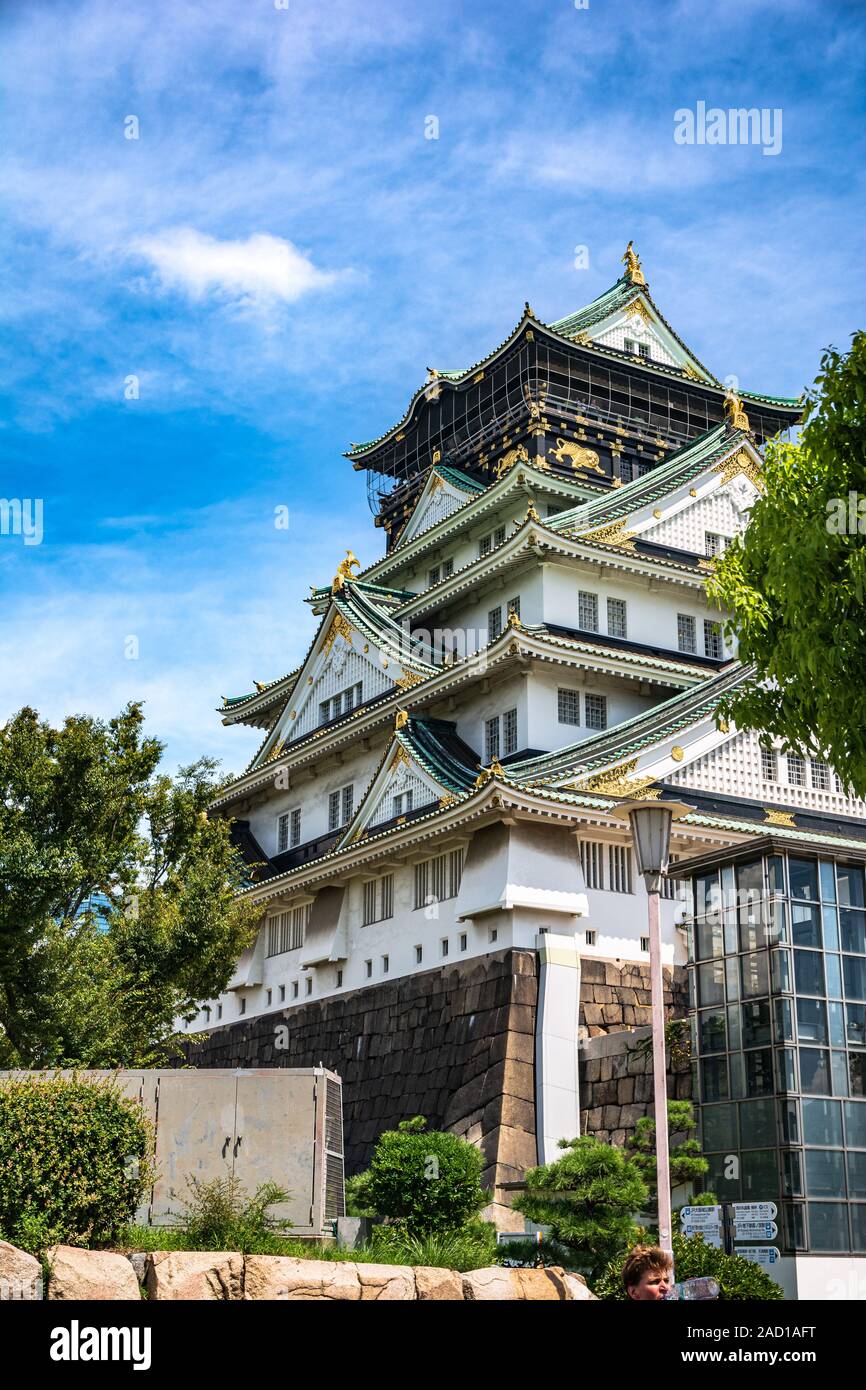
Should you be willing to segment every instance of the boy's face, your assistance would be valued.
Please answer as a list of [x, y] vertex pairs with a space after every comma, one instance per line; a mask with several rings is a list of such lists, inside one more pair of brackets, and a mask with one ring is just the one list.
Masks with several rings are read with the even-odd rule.
[[627, 1291], [630, 1299], [637, 1301], [659, 1301], [664, 1299], [671, 1287], [671, 1277], [670, 1270], [648, 1269], [636, 1284], [629, 1286]]

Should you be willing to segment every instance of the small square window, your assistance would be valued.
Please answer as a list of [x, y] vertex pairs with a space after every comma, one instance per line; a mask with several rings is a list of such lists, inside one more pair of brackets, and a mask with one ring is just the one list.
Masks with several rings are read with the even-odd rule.
[[587, 728], [593, 730], [603, 730], [607, 728], [607, 696], [588, 693], [585, 698], [586, 724]]
[[312, 994], [313, 985], [313, 981], [312, 977], [307, 977], [306, 982], [306, 995], [308, 996]]
[[806, 763], [804, 758], [793, 754], [787, 754], [787, 763], [788, 779], [789, 785], [801, 787], [806, 785]]
[[517, 752], [518, 740], [517, 709], [513, 709], [505, 712], [503, 716], [503, 754], [507, 756]]
[[722, 554], [725, 548], [726, 541], [726, 537], [719, 533], [705, 532], [705, 552], [706, 556], [711, 558]]
[[704, 620], [704, 639], [705, 655], [710, 658], [717, 659], [722, 659], [724, 654], [721, 625], [718, 621]]
[[223, 1006], [221, 1002], [217, 1006], [217, 1018], [221, 1019], [223, 1015]]
[[373, 971], [373, 961], [369, 959], [365, 961], [365, 972], [367, 978], [371, 978]]
[[641, 343], [639, 346], [639, 354], [643, 359], [648, 360], [652, 358], [651, 347], [650, 343]]
[[775, 783], [778, 779], [777, 754], [774, 748], [761, 747], [761, 768], [762, 780]]
[[442, 561], [441, 572], [443, 579], [449, 577], [453, 574], [454, 564], [453, 558], [449, 558]]
[[693, 616], [682, 614], [677, 614], [678, 650], [682, 652], [696, 654], [697, 650], [696, 639], [696, 620]]
[[297, 999], [299, 995], [299, 982], [296, 980], [292, 982], [292, 995], [293, 999]]
[[640, 950], [645, 953], [649, 953], [650, 947], [650, 940], [648, 936], [642, 936], [640, 939]]
[[269, 988], [266, 993], [266, 1000], [267, 1006], [270, 1006], [272, 1002], [272, 989]]
[[239, 1000], [239, 1013], [243, 1016], [246, 1012], [246, 1007], [247, 1001], [245, 997], [244, 997]]
[[428, 581], [431, 588], [439, 584], [441, 576], [441, 567], [437, 565], [433, 567], [429, 570]]
[[415, 947], [415, 958], [416, 964], [422, 963], [423, 957], [423, 948], [420, 944]]
[[824, 791], [830, 791], [830, 770], [827, 764], [823, 762], [813, 760], [811, 763], [811, 779], [813, 789]]
[[443, 958], [448, 956], [449, 950], [449, 943], [447, 938], [441, 940], [441, 954]]
[[339, 968], [336, 972], [336, 988], [341, 988], [343, 983], [343, 970]]
[[468, 937], [466, 933], [461, 933], [459, 939], [461, 952], [467, 951], [468, 941]]
[[286, 995], [286, 989], [285, 985], [279, 985], [279, 998], [280, 1002], [284, 1002]]
[[480, 539], [478, 544], [479, 548], [479, 559], [490, 554], [492, 545], [491, 536], [489, 535]]
[[502, 611], [501, 605], [489, 611], [488, 616], [488, 641], [491, 642], [501, 635], [503, 630]]
[[627, 624], [626, 601], [621, 599], [613, 598], [608, 598], [607, 607], [608, 635], [623, 639], [627, 637]]
[[596, 931], [588, 928], [585, 932], [585, 944], [588, 946], [596, 946]]
[[489, 939], [491, 943], [497, 942], [498, 936], [498, 929], [492, 928], [494, 929], [490, 929], [489, 935]]
[[587, 631], [598, 632], [599, 628], [598, 613], [598, 598], [596, 594], [584, 591], [580, 591], [578, 595], [578, 624], [580, 629]]
[[578, 691], [559, 688], [558, 693], [558, 723], [579, 726], [580, 722], [580, 697]]
[[382, 955], [382, 970], [383, 974], [388, 974], [390, 966], [390, 962], [389, 955]]

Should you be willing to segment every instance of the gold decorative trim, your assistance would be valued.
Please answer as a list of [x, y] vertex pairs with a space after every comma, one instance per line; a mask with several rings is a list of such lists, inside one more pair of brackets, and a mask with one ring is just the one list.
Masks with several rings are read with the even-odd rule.
[[438, 804], [440, 809], [444, 809], [457, 803], [457, 797], [450, 793], [445, 793], [439, 800]]
[[405, 727], [409, 721], [409, 714], [407, 710], [403, 709], [398, 709], [396, 713], [394, 726], [395, 732]]
[[721, 718], [717, 723], [717, 728], [721, 733], [726, 734], [730, 732], [730, 726], [727, 720]]
[[685, 376], [690, 379], [696, 381], [702, 382], [705, 380], [698, 371], [688, 362], [686, 362], [682, 369]]
[[684, 749], [678, 745], [674, 745], [671, 750], [671, 757], [676, 762], [681, 762], [684, 757]]
[[431, 477], [431, 483], [430, 490], [432, 494], [444, 487], [444, 481], [438, 474], [434, 473]]
[[729, 416], [729, 422], [733, 428], [746, 432], [750, 432], [750, 425], [748, 416], [743, 406], [742, 401], [737, 392], [732, 389], [725, 393], [725, 409]]
[[599, 463], [599, 453], [559, 437], [556, 440], [556, 447], [550, 450], [550, 456], [562, 465], [570, 461], [573, 470], [588, 469], [600, 473], [604, 472]]
[[480, 766], [478, 775], [475, 782], [475, 787], [479, 788], [483, 786], [490, 780], [494, 778], [504, 779], [506, 775], [504, 772], [498, 759], [493, 759], [489, 767]]
[[711, 558], [700, 557], [698, 561], [698, 567], [703, 570], [708, 571], [713, 571], [715, 568], [715, 561]]
[[575, 537], [578, 541], [592, 541], [619, 547], [629, 550], [634, 550], [634, 533], [627, 530], [629, 517], [623, 517], [612, 523]]
[[626, 306], [626, 311], [628, 315], [636, 315], [646, 322], [651, 321], [652, 314], [639, 296]]
[[351, 628], [345, 617], [337, 612], [323, 642], [322, 652], [327, 655], [338, 635], [342, 636], [348, 644], [352, 645]]
[[629, 797], [642, 796], [648, 799], [656, 799], [660, 794], [661, 789], [653, 786], [655, 778], [651, 776], [634, 777], [638, 760], [635, 758], [575, 783], [575, 789], [581, 792], [592, 792], [614, 797]]
[[335, 593], [342, 589], [346, 581], [353, 578], [352, 569], [356, 568], [360, 570], [360, 563], [351, 550], [347, 550], [346, 557], [339, 565], [336, 573], [332, 582], [331, 591]]
[[519, 615], [513, 606], [509, 606], [508, 612], [507, 625], [513, 629], [521, 629], [523, 626]]
[[714, 471], [720, 475], [723, 485], [739, 476], [743, 475], [755, 486], [758, 491], [763, 492], [765, 488], [761, 467], [745, 449], [741, 449], [736, 455], [717, 466]]
[[406, 750], [402, 745], [398, 745], [395, 751], [389, 767], [389, 772], [393, 771], [402, 764], [409, 765], [410, 759]]
[[765, 818], [764, 825], [773, 825], [786, 828], [796, 828], [794, 820], [794, 812], [783, 811], [764, 807]]
[[497, 480], [502, 477], [518, 462], [530, 464], [528, 452], [525, 445], [521, 444], [509, 450], [501, 457], [496, 466], [495, 473]]
[[529, 521], [540, 523], [541, 520], [536, 508], [534, 500], [530, 498], [527, 508], [526, 514], [524, 520], [524, 524]]
[[409, 672], [395, 681], [395, 685], [402, 690], [407, 690], [420, 683], [426, 678], [418, 674]]

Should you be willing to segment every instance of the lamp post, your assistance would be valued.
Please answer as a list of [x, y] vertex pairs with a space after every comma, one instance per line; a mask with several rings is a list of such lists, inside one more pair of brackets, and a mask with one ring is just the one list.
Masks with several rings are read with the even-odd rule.
[[672, 1231], [664, 1013], [660, 921], [660, 878], [668, 864], [672, 821], [685, 815], [693, 808], [679, 802], [645, 799], [624, 801], [613, 812], [614, 817], [630, 822], [638, 870], [644, 877], [647, 892], [650, 959], [654, 1100], [656, 1132], [657, 1184], [660, 1246], [672, 1256]]

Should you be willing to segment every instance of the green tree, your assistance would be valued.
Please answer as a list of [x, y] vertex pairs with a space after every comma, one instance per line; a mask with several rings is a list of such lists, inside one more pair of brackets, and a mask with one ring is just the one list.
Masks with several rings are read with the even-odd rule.
[[[207, 807], [218, 785], [213, 761], [204, 759], [170, 777], [158, 771], [162, 745], [144, 736], [141, 706], [133, 703], [108, 723], [82, 716], [70, 717], [56, 730], [25, 707], [0, 732], [0, 1064], [27, 1067], [63, 1065], [109, 1066], [154, 1064], [166, 1058], [174, 1020], [225, 989], [240, 951], [254, 938], [257, 912], [236, 896], [244, 881], [244, 866], [231, 843], [229, 822], [207, 818]], [[104, 892], [110, 903], [105, 924], [85, 907], [94, 891]]]
[[730, 614], [729, 630], [738, 637], [741, 660], [755, 665], [755, 677], [723, 701], [718, 714], [735, 720], [738, 726], [778, 737], [792, 751], [828, 760], [860, 796], [866, 793], [866, 545], [866, 332], [855, 333], [849, 353], [825, 352], [814, 388], [808, 394], [800, 443], [769, 442], [764, 467], [765, 494], [755, 503], [749, 526], [728, 548], [707, 585], [711, 598]]
[[[671, 1142], [669, 1158], [671, 1187], [701, 1181], [710, 1165], [702, 1155], [700, 1144], [694, 1136], [696, 1121], [692, 1104], [689, 1100], [669, 1101], [667, 1105], [668, 1129]], [[647, 1115], [637, 1121], [634, 1134], [626, 1140], [626, 1153], [646, 1183], [650, 1194], [650, 1210], [657, 1208], [656, 1124], [654, 1116]]]
[[553, 1162], [528, 1170], [526, 1174], [527, 1189], [514, 1201], [514, 1206], [533, 1222], [550, 1227], [553, 1241], [568, 1247], [581, 1267], [597, 1272], [619, 1251], [625, 1247], [634, 1229], [633, 1214], [645, 1205], [649, 1191], [640, 1173], [620, 1148], [586, 1135], [569, 1141], [560, 1141], [563, 1156]]
[[352, 1180], [354, 1209], [399, 1223], [413, 1236], [425, 1236], [431, 1233], [460, 1230], [473, 1220], [490, 1197], [480, 1183], [485, 1158], [476, 1147], [458, 1136], [445, 1132], [426, 1130], [426, 1119], [418, 1116], [399, 1124], [397, 1130], [384, 1132], [379, 1136], [368, 1171]]

